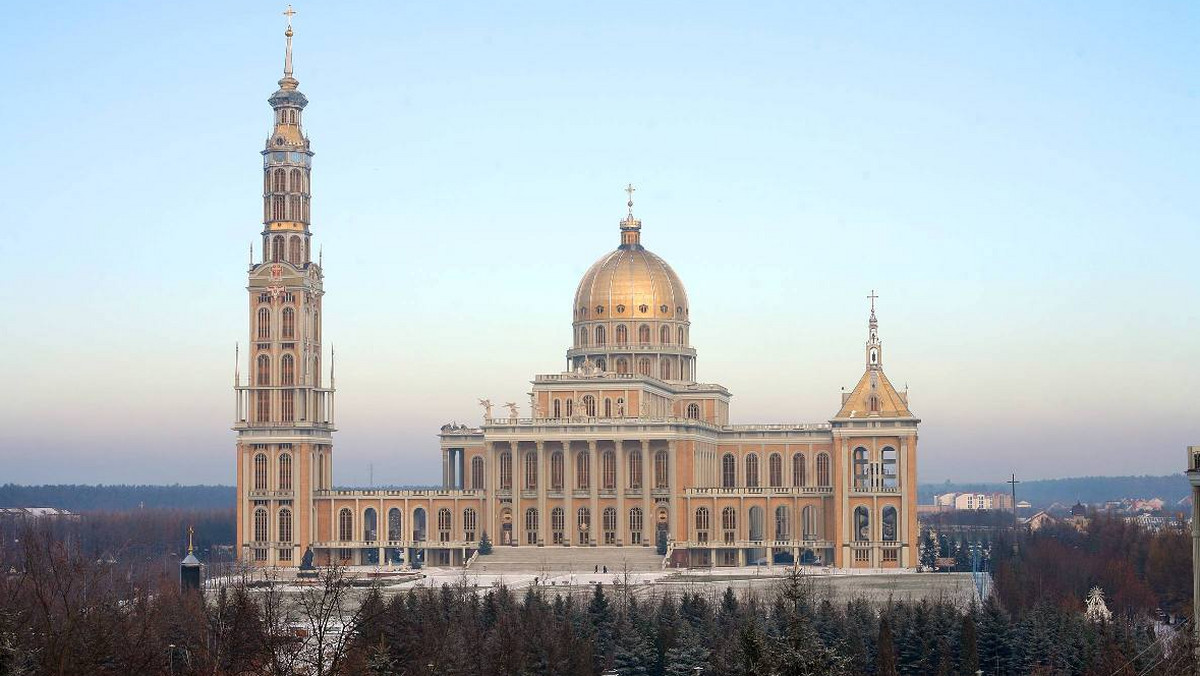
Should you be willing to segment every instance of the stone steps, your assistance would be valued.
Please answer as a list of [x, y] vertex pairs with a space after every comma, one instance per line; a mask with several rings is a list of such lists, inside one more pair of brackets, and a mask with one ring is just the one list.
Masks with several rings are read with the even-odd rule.
[[620, 572], [624, 569], [635, 572], [661, 571], [663, 557], [657, 554], [653, 547], [617, 547], [613, 546], [575, 547], [495, 546], [491, 555], [477, 557], [471, 567], [472, 571], [494, 573], [538, 573], [555, 574], [592, 572], [596, 566], [607, 567], [610, 574]]

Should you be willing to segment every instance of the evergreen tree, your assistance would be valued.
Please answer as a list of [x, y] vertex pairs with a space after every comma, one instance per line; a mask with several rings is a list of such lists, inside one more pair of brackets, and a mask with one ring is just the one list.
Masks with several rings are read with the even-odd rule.
[[646, 636], [644, 630], [626, 618], [618, 626], [618, 631], [612, 666], [621, 676], [651, 676], [658, 661], [658, 657], [652, 643]]
[[962, 676], [974, 676], [979, 669], [979, 660], [977, 640], [977, 607], [973, 601], [967, 612], [962, 616], [959, 647], [959, 664], [958, 673]]
[[709, 650], [705, 647], [702, 635], [687, 622], [683, 622], [679, 632], [677, 633], [675, 645], [666, 652], [663, 672], [664, 676], [694, 676], [696, 667], [707, 668], [708, 662]]
[[938, 549], [937, 545], [934, 541], [930, 530], [926, 528], [922, 531], [922, 535], [919, 547], [920, 564], [931, 571], [935, 565], [938, 554]]
[[892, 634], [886, 615], [881, 615], [879, 622], [879, 630], [877, 648], [876, 669], [876, 676], [898, 676], [894, 642]]
[[1012, 643], [1010, 619], [995, 597], [991, 595], [985, 603], [980, 616], [978, 635], [978, 654], [980, 667], [993, 673], [1006, 673], [1011, 670]]
[[492, 554], [493, 549], [493, 545], [485, 529], [482, 533], [478, 545], [478, 550], [479, 554], [484, 556]]

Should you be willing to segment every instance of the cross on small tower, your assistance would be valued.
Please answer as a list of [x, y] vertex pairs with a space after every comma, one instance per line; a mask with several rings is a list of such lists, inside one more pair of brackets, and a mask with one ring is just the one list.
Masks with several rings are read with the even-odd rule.
[[871, 293], [866, 297], [870, 300], [871, 306], [871, 312], [874, 313], [875, 309], [875, 300], [879, 297], [872, 288]]
[[627, 192], [628, 196], [627, 207], [628, 207], [630, 216], [632, 216], [633, 194], [636, 190], [636, 189], [630, 182], [624, 190]]
[[288, 26], [290, 29], [291, 25], [291, 19], [297, 12], [293, 9], [291, 4], [288, 4], [286, 10], [281, 14], [287, 16]]
[[188, 532], [189, 538], [188, 553], [191, 554], [194, 550], [193, 543], [194, 527], [189, 524]]

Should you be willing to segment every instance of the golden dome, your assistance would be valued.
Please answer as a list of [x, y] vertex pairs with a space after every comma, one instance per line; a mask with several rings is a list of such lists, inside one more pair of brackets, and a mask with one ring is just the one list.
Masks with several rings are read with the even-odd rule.
[[583, 276], [575, 295], [573, 315], [575, 321], [665, 320], [688, 321], [688, 301], [684, 286], [675, 272], [663, 259], [647, 250], [640, 243], [640, 222], [630, 218], [622, 222], [623, 243], [619, 248], [596, 261]]

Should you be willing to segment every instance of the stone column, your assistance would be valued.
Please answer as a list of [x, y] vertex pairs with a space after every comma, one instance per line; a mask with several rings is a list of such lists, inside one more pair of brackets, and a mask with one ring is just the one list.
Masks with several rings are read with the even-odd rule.
[[643, 543], [652, 546], [656, 545], [655, 539], [657, 530], [657, 523], [653, 508], [652, 496], [653, 478], [651, 471], [651, 453], [649, 440], [642, 439], [641, 443], [642, 467], [642, 482], [641, 486], [643, 505], [643, 523], [642, 527]]
[[602, 525], [600, 517], [598, 493], [601, 478], [596, 471], [600, 465], [598, 455], [597, 441], [589, 439], [588, 444], [589, 483], [591, 515], [588, 534], [589, 538], [589, 545], [595, 545], [598, 541], [597, 533]]
[[510, 452], [512, 459], [512, 498], [513, 512], [512, 516], [513, 522], [512, 532], [513, 538], [513, 544], [519, 546], [524, 543], [523, 534], [524, 524], [521, 497], [524, 486], [524, 475], [523, 471], [524, 463], [520, 453], [520, 441], [510, 441]]
[[536, 451], [538, 455], [538, 482], [537, 486], [538, 504], [538, 533], [537, 542], [538, 546], [544, 546], [546, 542], [545, 534], [550, 526], [549, 515], [547, 511], [547, 493], [549, 485], [549, 477], [547, 473], [547, 462], [544, 441], [538, 440], [536, 444]]
[[564, 492], [564, 543], [568, 546], [574, 544], [577, 530], [575, 510], [573, 500], [573, 496], [576, 485], [576, 476], [574, 450], [569, 439], [562, 442], [564, 458], [564, 480], [563, 484]]
[[669, 509], [668, 536], [673, 537], [678, 528], [677, 509], [678, 496], [675, 495], [675, 490], [678, 485], [675, 475], [677, 470], [676, 453], [678, 449], [677, 443], [669, 440], [667, 448], [667, 490], [669, 497]]
[[615, 485], [617, 490], [617, 524], [616, 543], [619, 547], [624, 545], [628, 528], [628, 521], [625, 509], [624, 496], [626, 488], [625, 467], [626, 462], [623, 441], [619, 440], [614, 440], [616, 463]]

